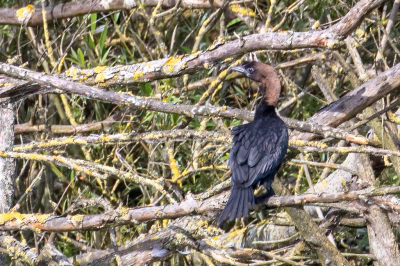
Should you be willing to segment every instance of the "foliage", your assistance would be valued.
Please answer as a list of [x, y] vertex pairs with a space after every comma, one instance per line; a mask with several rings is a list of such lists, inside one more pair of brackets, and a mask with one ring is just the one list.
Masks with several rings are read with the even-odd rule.
[[[134, 9], [84, 15], [62, 20], [48, 21], [53, 53], [63, 72], [74, 66], [82, 69], [142, 63], [164, 58], [163, 49], [157, 41], [159, 36], [169, 56], [191, 54], [201, 30], [218, 7], [199, 9], [180, 8], [169, 14], [163, 9], [154, 13], [154, 6]], [[179, 201], [191, 194], [198, 194], [211, 189], [230, 177], [226, 166], [231, 144], [200, 140], [185, 139], [176, 141], [121, 143], [110, 145], [97, 144], [92, 146], [75, 145], [42, 151], [43, 154], [60, 154], [69, 158], [91, 161], [121, 170], [140, 174], [150, 180], [162, 180], [174, 199]], [[181, 115], [142, 110], [132, 110], [125, 107], [67, 94], [67, 102], [62, 102], [59, 95], [31, 96], [17, 105], [17, 124], [30, 123], [36, 125], [46, 125], [46, 131], [24, 134], [16, 138], [16, 144], [50, 139], [61, 136], [71, 136], [71, 133], [57, 133], [50, 131], [52, 125], [91, 124], [119, 114], [118, 121], [95, 132], [76, 133], [76, 135], [145, 132], [180, 129], [192, 129], [202, 131], [216, 131], [228, 134], [231, 128], [244, 122], [238, 119], [201, 117], [191, 118]], [[18, 176], [14, 195], [16, 203], [44, 164], [46, 171], [40, 181], [22, 203], [19, 211], [23, 213], [53, 213], [61, 216], [70, 214], [68, 209], [79, 200], [102, 197], [115, 209], [122, 205], [129, 208], [171, 204], [169, 200], [154, 188], [112, 176], [104, 181], [69, 168], [38, 162], [30, 162], [28, 167], [24, 168], [26, 161], [18, 160]], [[281, 70], [283, 89], [280, 107], [303, 92], [304, 94], [280, 111], [283, 116], [305, 121], [329, 103], [310, 74], [312, 64], [324, 70], [325, 77], [336, 96], [340, 97], [354, 88], [352, 81], [337, 59], [328, 51], [323, 60], [318, 60]], [[277, 31], [310, 31], [327, 28], [344, 16], [353, 5], [353, 1], [325, 1], [317, 0], [295, 1], [276, 1], [269, 26], [263, 31], [271, 31], [282, 22]], [[131, 93], [138, 96], [156, 98], [168, 103], [196, 104], [211, 86], [207, 79], [215, 78], [238, 58], [231, 58], [220, 65], [188, 75], [125, 86], [119, 84], [105, 89]], [[57, 69], [46, 52], [43, 27], [0, 26], [0, 57], [2, 61], [15, 60], [14, 64], [28, 63], [31, 69], [49, 74], [57, 74]], [[266, 22], [272, 1], [246, 2], [238, 4], [248, 14], [235, 13], [229, 5], [224, 13], [201, 39], [199, 49], [204, 51], [217, 41], [234, 39], [259, 32]], [[220, 89], [207, 98], [206, 104], [253, 110], [258, 101], [257, 90], [251, 82], [233, 75], [228, 75]], [[365, 64], [374, 64], [382, 33], [381, 28], [388, 23], [386, 15], [392, 5], [387, 2], [373, 13], [362, 23], [353, 36], [356, 40], [359, 54]], [[58, 233], [56, 246], [65, 256], [72, 257], [82, 253], [81, 248], [67, 240], [73, 239], [86, 246], [101, 249], [113, 248], [108, 230]], [[369, 253], [368, 235], [365, 227], [356, 229], [339, 225], [333, 232], [339, 251], [350, 253]], [[291, 148], [284, 165], [277, 177], [292, 191], [307, 192], [309, 185], [300, 165], [287, 163], [299, 156], [299, 151]], [[175, 222], [166, 220], [116, 227], [118, 245], [137, 240], [140, 235], [157, 232]], [[259, 51], [255, 54], [259, 60], [276, 66], [324, 50], [304, 48], [300, 50], [278, 51]], [[270, 221], [281, 214], [282, 209], [257, 209], [249, 218], [225, 226], [226, 231], [232, 232], [250, 225]], [[188, 256], [174, 254], [167, 260], [184, 265], [208, 264], [209, 257], [194, 252]], [[386, 165], [378, 177], [384, 186], [399, 185], [398, 174], [392, 166]], [[30, 246], [43, 247], [48, 234], [34, 232], [27, 240]], [[88, 215], [105, 212], [102, 206], [74, 208], [73, 214]], [[397, 63], [398, 56], [388, 44], [384, 58], [389, 68]], [[332, 153], [313, 153], [306, 156], [309, 161], [328, 162]], [[308, 166], [314, 184], [318, 182], [324, 168]], [[342, 45], [334, 49], [346, 62], [351, 62], [346, 46]], [[400, 25], [395, 23], [390, 36], [394, 40], [399, 38]], [[304, 249], [302, 254], [311, 262], [316, 260], [315, 254]], [[358, 266], [371, 262], [364, 258], [351, 258]], [[0, 7], [10, 7], [12, 2], [0, 0]], [[337, 140], [326, 139], [327, 145], [336, 146]], [[394, 94], [381, 101], [389, 105]], [[338, 164], [345, 160], [346, 155], [339, 155]], [[199, 81], [204, 81], [201, 86], [193, 85]], [[70, 110], [72, 117], [68, 117], [66, 110]], [[246, 54], [245, 59], [255, 56]], [[321, 26], [314, 28], [316, 21]], [[212, 220], [205, 218], [211, 225]], [[364, 126], [365, 132], [370, 126]], [[65, 55], [66, 61], [60, 60]]]

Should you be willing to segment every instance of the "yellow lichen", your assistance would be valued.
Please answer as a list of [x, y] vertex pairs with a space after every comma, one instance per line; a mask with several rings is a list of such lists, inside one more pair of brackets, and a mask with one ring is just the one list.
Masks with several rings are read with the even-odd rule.
[[339, 41], [338, 40], [334, 40], [332, 41], [328, 41], [326, 44], [329, 49], [331, 49], [337, 47], [339, 45]]
[[[235, 58], [230, 57], [228, 58], [227, 58], [222, 62], [226, 63], [224, 62], [229, 62], [233, 60]], [[234, 65], [236, 65], [235, 63]]]
[[338, 150], [339, 153], [347, 153], [351, 150], [348, 148], [344, 147], [340, 147]]
[[167, 154], [168, 152], [168, 154], [170, 165], [171, 170], [173, 174], [174, 179], [178, 178], [180, 175], [180, 174], [177, 163], [174, 157], [173, 149], [169, 148]]
[[193, 52], [192, 56], [197, 57], [200, 53], [202, 51], [198, 51], [194, 53]]
[[326, 148], [327, 146], [327, 144], [323, 142], [313, 141], [307, 143], [309, 144], [307, 145], [316, 147], [321, 148]]
[[66, 164], [66, 162], [64, 158], [60, 156], [53, 156], [54, 159], [59, 162], [62, 163]]
[[228, 71], [224, 70], [220, 72], [222, 73], [219, 74], [219, 78], [220, 76], [221, 78], [226, 77], [227, 73], [227, 72]]
[[234, 241], [237, 236], [241, 236], [243, 235], [245, 230], [247, 229], [245, 228], [237, 230], [236, 230], [229, 233], [227, 238], [226, 241], [229, 242]]
[[202, 220], [198, 222], [197, 225], [201, 227], [206, 226], [207, 227], [208, 226], [208, 222], [206, 221], [202, 221]]
[[134, 80], [137, 80], [144, 75], [144, 72], [142, 71], [139, 71], [135, 72], [135, 73], [133, 77]]
[[305, 142], [301, 140], [295, 140], [297, 141], [292, 142], [294, 141], [290, 141], [290, 143], [295, 145], [296, 146], [305, 146]]
[[328, 145], [322, 142], [314, 141], [306, 142], [301, 140], [297, 140], [295, 141], [289, 141], [289, 144], [295, 146], [309, 146], [321, 148], [326, 148], [327, 146]]
[[110, 142], [114, 140], [106, 135], [101, 135], [100, 138], [101, 141], [106, 142]]
[[21, 8], [16, 11], [16, 15], [18, 19], [22, 19], [23, 20], [27, 18], [29, 16], [33, 15], [33, 14], [35, 11], [35, 6], [33, 5], [28, 5], [25, 7]]
[[214, 87], [219, 84], [219, 81], [217, 80], [215, 80], [211, 82], [210, 86], [213, 87]]
[[68, 77], [72, 77], [73, 80], [76, 80], [77, 79], [78, 69], [74, 67], [72, 67], [66, 71], [66, 76]]
[[386, 155], [382, 158], [384, 158], [384, 165], [387, 166], [391, 166], [392, 165], [389, 160], [387, 155]]
[[104, 70], [108, 68], [107, 66], [98, 66], [94, 68], [95, 72], [95, 73], [99, 74], [100, 73]]
[[88, 78], [89, 77], [93, 76], [95, 74], [92, 72], [87, 72], [85, 76], [86, 77]]
[[239, 5], [232, 5], [231, 4], [230, 9], [232, 12], [240, 14], [246, 16], [255, 17], [255, 12], [249, 8], [246, 8]]
[[361, 38], [365, 35], [365, 31], [364, 30], [359, 28], [359, 30], [358, 28], [355, 32], [355, 35], [360, 38]]
[[169, 222], [169, 220], [167, 219], [163, 220], [162, 223], [164, 228], [167, 227], [167, 226]]
[[78, 224], [82, 223], [84, 216], [85, 215], [81, 215], [77, 214], [79, 215], [67, 216], [67, 220], [68, 218], [74, 225], [78, 225]]
[[52, 215], [49, 214], [36, 214], [35, 217], [37, 222], [41, 223], [41, 224], [45, 223], [50, 216]]
[[130, 209], [125, 207], [120, 207], [119, 210], [121, 216], [124, 216], [128, 214]]
[[105, 77], [104, 73], [100, 73], [96, 75], [95, 82], [98, 83], [103, 83], [105, 81]]
[[390, 121], [395, 123], [400, 124], [400, 119], [393, 114], [395, 113], [389, 112], [387, 114]]
[[176, 70], [176, 64], [178, 64], [181, 60], [182, 56], [179, 56], [175, 57], [170, 57], [166, 62], [163, 68], [164, 72], [167, 73], [174, 73]]
[[22, 220], [25, 216], [26, 215], [16, 212], [6, 212], [8, 213], [4, 213], [0, 214], [0, 225], [1, 225], [9, 221], [11, 221], [15, 219], [20, 220]]
[[[88, 175], [91, 176], [95, 175], [93, 173], [93, 172], [88, 169], [84, 169], [83, 172]], [[75, 169], [79, 171], [82, 171], [80, 167], [76, 167]]]
[[295, 198], [294, 202], [296, 203], [294, 204], [301, 204], [302, 202], [302, 200], [300, 199]]
[[[198, 37], [199, 39], [199, 35], [200, 36], [204, 33], [206, 29], [203, 27], [201, 27], [199, 31], [197, 39]], [[204, 25], [206, 25], [205, 22]]]

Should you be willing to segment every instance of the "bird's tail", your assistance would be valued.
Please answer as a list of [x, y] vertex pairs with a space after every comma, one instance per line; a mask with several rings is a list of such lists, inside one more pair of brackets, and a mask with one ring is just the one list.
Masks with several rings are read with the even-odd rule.
[[237, 218], [246, 217], [249, 212], [249, 204], [251, 209], [254, 208], [255, 201], [254, 192], [252, 187], [231, 187], [231, 194], [229, 199], [224, 209], [219, 218], [217, 224], [220, 228], [222, 224], [227, 218], [231, 221]]

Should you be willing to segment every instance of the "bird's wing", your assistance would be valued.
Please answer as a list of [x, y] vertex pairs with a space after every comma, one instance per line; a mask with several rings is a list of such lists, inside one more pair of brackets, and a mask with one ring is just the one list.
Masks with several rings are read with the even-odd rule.
[[287, 129], [283, 122], [278, 118], [268, 118], [252, 121], [254, 122], [236, 127], [232, 131], [234, 144], [230, 154], [229, 163], [232, 173], [232, 177], [233, 185], [238, 185], [243, 184], [246, 188], [258, 182], [263, 178], [270, 175], [274, 175], [278, 169], [287, 151], [288, 136]]

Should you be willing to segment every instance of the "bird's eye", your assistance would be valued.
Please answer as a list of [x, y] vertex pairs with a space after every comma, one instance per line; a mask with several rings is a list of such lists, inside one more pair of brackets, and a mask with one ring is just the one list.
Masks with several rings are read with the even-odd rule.
[[253, 68], [249, 68], [248, 70], [251, 74], [252, 72], [253, 74], [254, 70]]

